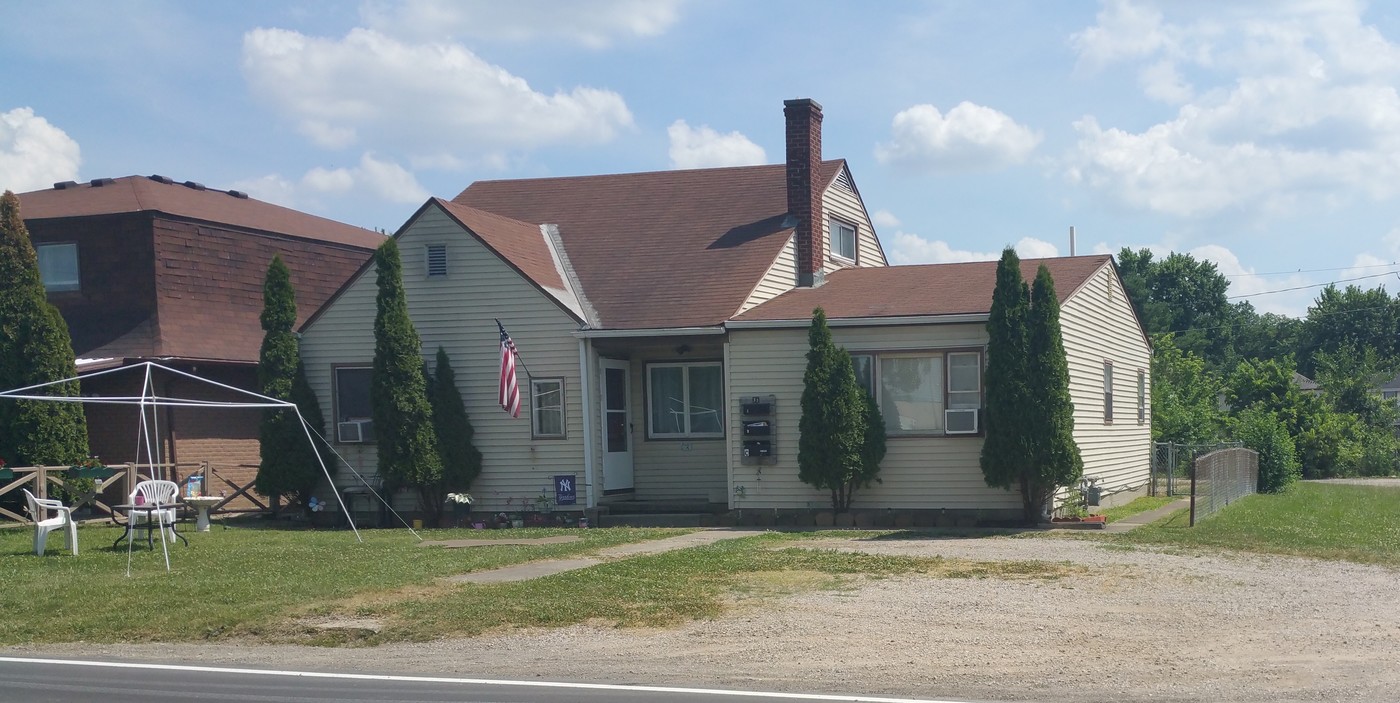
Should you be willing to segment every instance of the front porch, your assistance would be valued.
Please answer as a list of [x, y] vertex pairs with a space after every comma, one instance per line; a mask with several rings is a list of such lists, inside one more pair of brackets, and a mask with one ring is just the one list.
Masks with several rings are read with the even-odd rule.
[[601, 487], [596, 496], [600, 513], [615, 519], [629, 515], [627, 524], [644, 524], [651, 519], [637, 516], [669, 515], [699, 524], [710, 524], [709, 517], [728, 511], [728, 465], [726, 437], [729, 427], [726, 409], [725, 335], [720, 333], [609, 337], [586, 337], [596, 382], [589, 404], [594, 456]]

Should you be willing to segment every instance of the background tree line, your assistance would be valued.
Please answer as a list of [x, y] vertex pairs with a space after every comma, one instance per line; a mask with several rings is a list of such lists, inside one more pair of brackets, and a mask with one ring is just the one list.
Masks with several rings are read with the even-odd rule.
[[[1303, 319], [1256, 311], [1248, 301], [1232, 302], [1227, 296], [1229, 281], [1213, 263], [1175, 252], [1159, 261], [1149, 250], [1122, 249], [1118, 258], [1126, 290], [1154, 346], [1152, 408], [1154, 440], [1195, 443], [1237, 438], [1261, 453], [1261, 490], [1280, 490], [1298, 476], [1309, 478], [1397, 474], [1396, 406], [1376, 390], [1400, 372], [1400, 297], [1392, 297], [1382, 288], [1325, 286]], [[1295, 373], [1311, 378], [1319, 387], [1305, 391]]]

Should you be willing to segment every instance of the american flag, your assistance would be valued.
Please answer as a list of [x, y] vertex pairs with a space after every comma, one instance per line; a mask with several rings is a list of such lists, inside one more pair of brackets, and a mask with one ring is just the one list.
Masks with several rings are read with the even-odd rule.
[[519, 417], [520, 407], [520, 396], [517, 379], [516, 368], [516, 362], [517, 350], [513, 341], [499, 321], [497, 321], [500, 337], [500, 357], [499, 402], [501, 407], [513, 417]]

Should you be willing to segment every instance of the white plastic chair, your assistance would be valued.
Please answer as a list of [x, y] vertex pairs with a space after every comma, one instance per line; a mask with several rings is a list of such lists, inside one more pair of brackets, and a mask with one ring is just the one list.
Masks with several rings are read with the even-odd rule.
[[[73, 520], [70, 507], [66, 507], [58, 500], [37, 498], [27, 489], [22, 489], [26, 498], [28, 510], [35, 526], [34, 548], [36, 555], [42, 556], [45, 552], [47, 537], [50, 532], [65, 527], [65, 547], [71, 549], [73, 555], [78, 555], [78, 543], [76, 531], [76, 524]], [[51, 518], [47, 517], [48, 510], [56, 511], [56, 516]]]
[[[134, 526], [147, 523], [155, 519], [165, 531], [171, 542], [177, 537], [184, 538], [175, 532], [173, 526], [177, 518], [175, 504], [178, 498], [179, 486], [175, 482], [166, 480], [145, 480], [137, 483], [129, 497], [129, 503], [137, 503], [137, 496], [141, 496], [144, 509], [131, 510], [129, 518]], [[154, 509], [154, 505], [172, 506], [168, 508]]]

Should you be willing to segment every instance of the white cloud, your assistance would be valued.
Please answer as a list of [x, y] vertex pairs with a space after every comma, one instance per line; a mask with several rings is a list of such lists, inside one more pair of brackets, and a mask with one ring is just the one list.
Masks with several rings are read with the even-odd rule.
[[693, 129], [683, 120], [677, 120], [668, 127], [670, 143], [669, 153], [672, 169], [685, 169], [753, 165], [766, 163], [765, 150], [737, 131], [721, 134], [705, 124]]
[[560, 39], [592, 48], [605, 48], [618, 38], [660, 36], [679, 20], [681, 0], [600, 0], [560, 2], [556, 0], [526, 0], [465, 2], [461, 0], [391, 0], [364, 3], [360, 14], [368, 27], [400, 37], [437, 40], [460, 37], [488, 40], [518, 42]]
[[23, 192], [51, 187], [53, 183], [76, 179], [81, 160], [79, 144], [61, 129], [56, 127], [27, 107], [20, 107], [0, 114], [0, 191], [9, 190]]
[[1139, 130], [1105, 126], [1091, 114], [1074, 123], [1080, 139], [1065, 163], [1066, 177], [1137, 208], [1184, 217], [1203, 217], [1236, 208], [1276, 216], [1311, 208], [1334, 208], [1360, 196], [1384, 200], [1400, 195], [1400, 49], [1362, 21], [1360, 7], [1353, 3], [1298, 0], [1271, 5], [1269, 13], [1246, 12], [1230, 4], [1109, 1], [1095, 24], [1070, 40], [1084, 66], [1099, 67], [1119, 61], [1138, 65], [1140, 82], [1147, 97], [1180, 106], [1173, 118]]
[[489, 63], [458, 43], [408, 44], [370, 29], [354, 28], [342, 40], [307, 36], [291, 30], [262, 28], [244, 35], [243, 71], [253, 93], [296, 122], [301, 132], [323, 147], [337, 150], [363, 141], [415, 155], [436, 156], [446, 150], [495, 151], [552, 144], [593, 144], [607, 142], [633, 123], [632, 114], [616, 92], [585, 87], [547, 94], [535, 91], [523, 79]]
[[916, 105], [896, 114], [892, 124], [892, 142], [877, 145], [875, 155], [881, 163], [900, 165], [931, 172], [946, 173], [996, 169], [1023, 162], [1041, 140], [1041, 136], [1000, 111], [964, 101], [944, 115], [935, 106], [927, 104]]
[[[892, 237], [889, 252], [891, 263], [896, 265], [911, 264], [946, 263], [999, 260], [1002, 250], [987, 252], [954, 249], [945, 241], [928, 239], [916, 234], [899, 231]], [[1030, 237], [1024, 237], [1015, 243], [1014, 248], [1022, 259], [1059, 257], [1058, 248], [1049, 242]]]
[[881, 209], [872, 214], [872, 219], [875, 226], [896, 228], [901, 225], [901, 221], [892, 213], [886, 210]]
[[1121, 60], [1141, 57], [1174, 48], [1176, 43], [1163, 26], [1163, 14], [1156, 9], [1124, 0], [1107, 0], [1096, 18], [1096, 24], [1071, 36], [1070, 43], [1080, 56], [1080, 60], [1095, 67]]
[[419, 184], [413, 174], [397, 164], [375, 158], [372, 154], [365, 153], [356, 167], [327, 168], [319, 167], [308, 170], [298, 181], [291, 181], [277, 174], [272, 174], [236, 182], [231, 188], [247, 192], [254, 197], [288, 207], [301, 208], [317, 203], [325, 197], [369, 199], [392, 203], [409, 204], [420, 203], [429, 197], [429, 192]]

